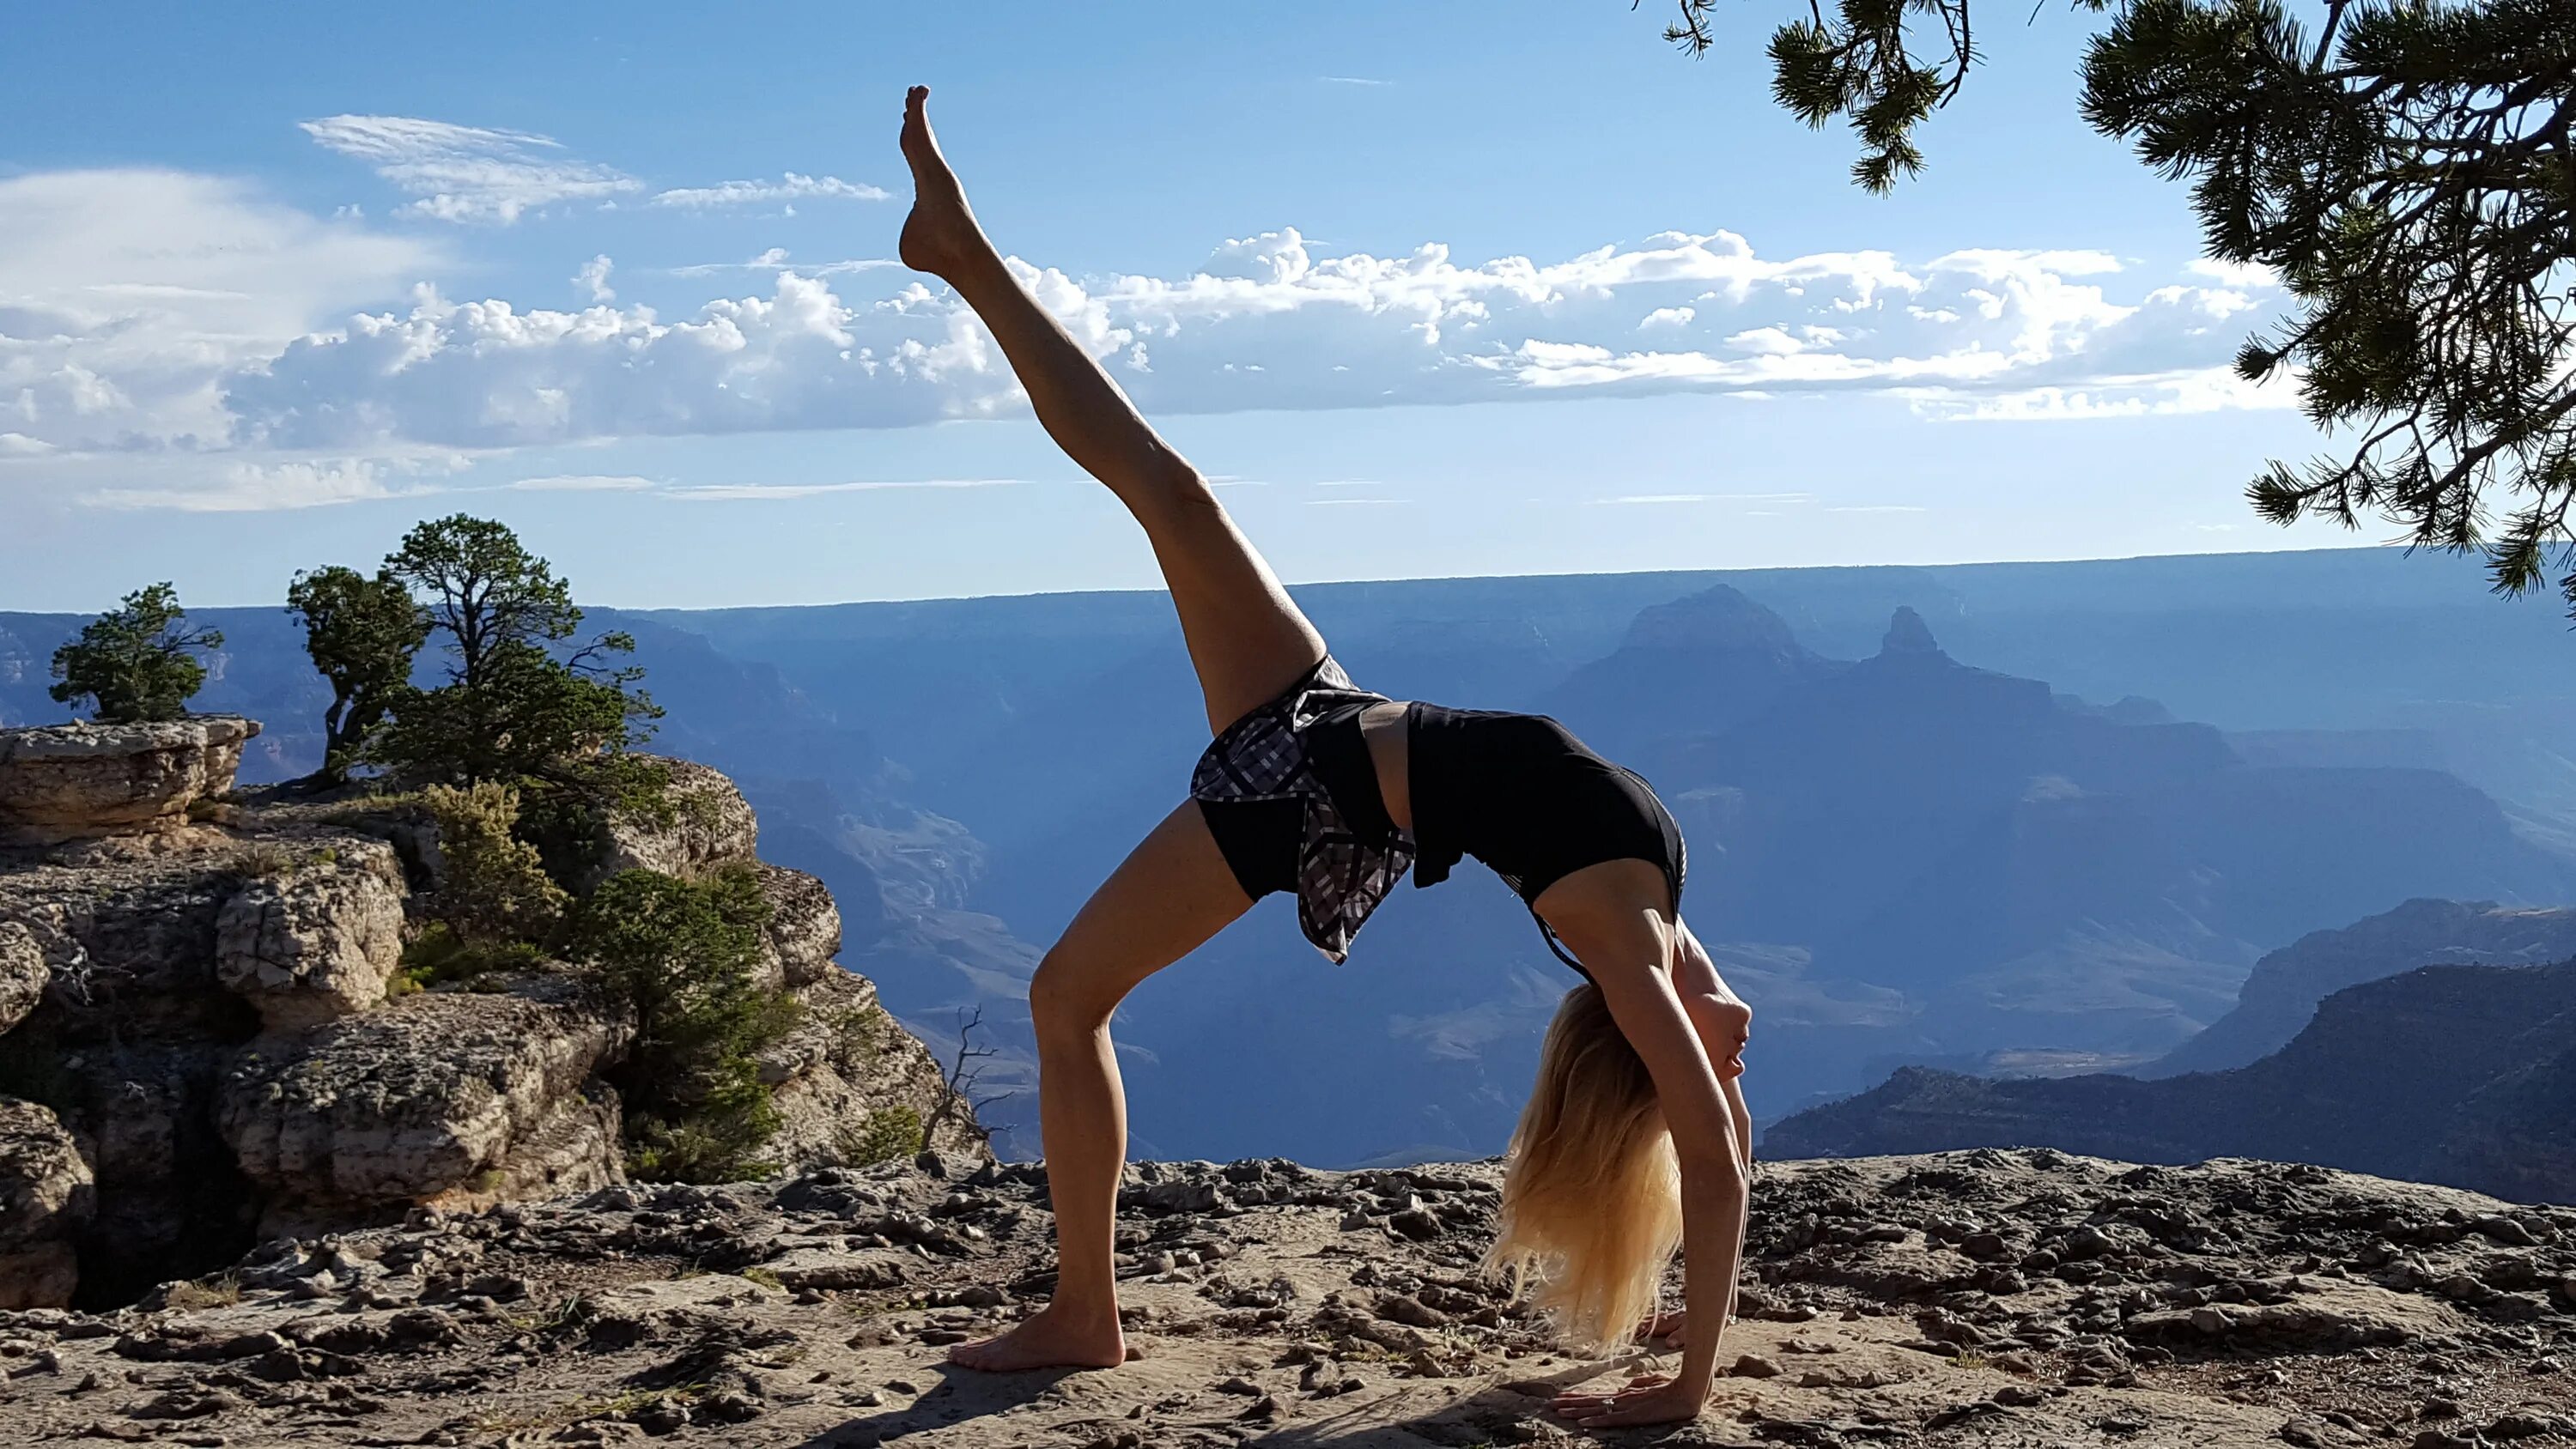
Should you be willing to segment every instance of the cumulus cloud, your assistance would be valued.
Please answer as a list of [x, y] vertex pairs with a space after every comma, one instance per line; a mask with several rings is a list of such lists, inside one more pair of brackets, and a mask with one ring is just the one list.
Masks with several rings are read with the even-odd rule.
[[[2226, 381], [2230, 315], [2253, 302], [2239, 289], [2140, 278], [2101, 252], [1965, 250], [1910, 264], [1879, 250], [1764, 258], [1736, 234], [1671, 232], [1545, 264], [1517, 256], [1464, 265], [1436, 243], [1399, 256], [1318, 255], [1293, 228], [1225, 242], [1190, 275], [1081, 278], [1013, 262], [1031, 292], [1150, 409], [1191, 412], [1469, 402], [1517, 396], [1713, 391], [1780, 395], [1876, 392], [1946, 416], [2013, 417], [2052, 411], [2289, 405], [2287, 388], [2256, 393]], [[821, 275], [773, 252], [743, 265], [772, 275], [767, 294], [722, 298], [681, 319], [638, 307], [522, 311], [500, 299], [460, 302], [426, 291], [409, 310], [362, 314], [232, 378], [229, 398], [246, 433], [286, 447], [343, 449], [390, 438], [446, 446], [508, 446], [624, 435], [821, 427], [883, 427], [1000, 413], [1020, 405], [1016, 385], [981, 327], [952, 295], [911, 282], [887, 296], [844, 295]], [[1636, 318], [1684, 308], [1721, 344], [1635, 347]]]
[[425, 240], [376, 233], [355, 222], [321, 220], [272, 202], [242, 183], [158, 169], [43, 173], [0, 179], [0, 369], [0, 461], [62, 453], [225, 448], [233, 442], [234, 415], [223, 404], [222, 381], [234, 368], [274, 356], [290, 340], [351, 307], [399, 295], [404, 280], [444, 264], [444, 251]]
[[571, 280], [586, 293], [589, 301], [601, 303], [615, 300], [616, 293], [608, 283], [614, 264], [608, 256], [600, 254], [580, 266]]
[[871, 184], [847, 182], [835, 176], [814, 177], [789, 171], [778, 181], [756, 179], [728, 181], [706, 187], [666, 189], [653, 195], [650, 205], [697, 211], [728, 209], [815, 199], [878, 201], [889, 199], [890, 192]]
[[415, 199], [402, 209], [406, 214], [459, 223], [509, 225], [531, 210], [560, 202], [606, 200], [643, 189], [639, 181], [612, 168], [571, 158], [557, 140], [541, 135], [402, 116], [340, 115], [300, 123], [302, 129], [323, 147], [368, 164], [381, 177]]
[[[397, 465], [423, 455], [645, 436], [899, 426], [1017, 412], [1025, 402], [990, 336], [957, 299], [870, 259], [800, 261], [782, 250], [678, 273], [733, 278], [712, 301], [667, 311], [620, 300], [605, 254], [572, 276], [588, 304], [564, 309], [452, 296], [433, 283], [449, 259], [431, 238], [278, 207], [239, 184], [165, 171], [38, 174], [0, 183], [0, 483], [45, 477], [127, 489], [130, 507], [165, 489], [127, 463], [85, 470], [79, 459], [187, 458], [213, 507], [338, 500], [420, 483]], [[1465, 262], [1437, 243], [1392, 255], [1327, 252], [1284, 229], [1226, 241], [1184, 274], [1084, 276], [1011, 262], [1034, 296], [1151, 411], [1203, 413], [1464, 403], [1523, 398], [1717, 391], [1756, 398], [1873, 394], [1946, 419], [2070, 418], [2290, 405], [2291, 389], [2244, 385], [2226, 368], [2248, 311], [2278, 300], [2257, 277], [2146, 269], [2096, 252], [1971, 250], [1913, 260], [1875, 249], [1769, 257], [1732, 232], [1670, 232], [1548, 261], [1513, 255]], [[401, 170], [413, 183], [497, 216], [535, 195]], [[329, 134], [393, 155], [411, 131], [349, 124]], [[627, 491], [707, 497], [795, 497], [743, 483], [692, 495], [659, 483]], [[312, 459], [377, 459], [374, 475]], [[314, 471], [229, 474], [241, 462]]]

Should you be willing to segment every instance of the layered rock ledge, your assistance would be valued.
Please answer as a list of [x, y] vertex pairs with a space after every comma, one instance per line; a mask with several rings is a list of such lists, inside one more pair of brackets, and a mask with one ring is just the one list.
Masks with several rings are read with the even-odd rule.
[[[581, 1192], [625, 1181], [616, 1076], [635, 1037], [634, 1023], [561, 962], [421, 989], [397, 975], [443, 869], [434, 826], [416, 806], [356, 794], [325, 801], [231, 788], [249, 721], [214, 718], [167, 725], [0, 730], [0, 988], [0, 1307], [112, 1303], [231, 1260], [263, 1238], [386, 1223], [417, 1207], [452, 1211]], [[970, 1111], [959, 1108], [925, 1046], [879, 1008], [873, 985], [839, 967], [840, 913], [819, 880], [756, 859], [757, 821], [730, 779], [676, 760], [671, 824], [603, 823], [598, 860], [692, 876], [748, 866], [772, 906], [761, 977], [800, 1006], [798, 1028], [759, 1062], [785, 1126], [764, 1151], [791, 1172], [892, 1149], [869, 1122], [922, 1122], [931, 1145], [967, 1161], [988, 1155]]]
[[260, 730], [256, 722], [233, 716], [200, 716], [176, 721], [110, 725], [78, 723], [47, 727], [0, 730], [0, 846], [41, 845], [97, 836], [174, 828], [186, 824], [191, 804], [231, 788], [245, 743]]

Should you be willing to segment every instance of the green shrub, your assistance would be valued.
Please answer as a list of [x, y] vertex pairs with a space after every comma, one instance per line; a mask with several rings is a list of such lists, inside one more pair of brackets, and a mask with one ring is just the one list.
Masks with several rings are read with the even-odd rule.
[[537, 849], [515, 836], [520, 796], [515, 789], [490, 782], [459, 788], [434, 784], [421, 792], [422, 802], [437, 824], [443, 871], [433, 908], [434, 920], [463, 945], [491, 949], [549, 942], [562, 923], [568, 896], [546, 872]]
[[614, 1080], [624, 1098], [630, 1173], [642, 1180], [709, 1182], [763, 1175], [774, 1167], [757, 1154], [781, 1124], [758, 1070], [758, 1052], [792, 1030], [802, 1010], [791, 996], [759, 986], [756, 976], [769, 909], [753, 872], [738, 868], [697, 883], [639, 869], [614, 876], [582, 903], [571, 925], [567, 955], [636, 1016], [637, 1041]]
[[824, 1018], [832, 1037], [832, 1064], [845, 1077], [859, 1077], [871, 1073], [883, 1051], [883, 1028], [888, 1018], [880, 1005], [873, 1005], [835, 1009]]
[[917, 1109], [895, 1104], [869, 1112], [857, 1123], [843, 1129], [838, 1136], [835, 1150], [846, 1164], [864, 1166], [911, 1157], [922, 1151], [926, 1141], [923, 1120]]
[[475, 940], [462, 936], [445, 921], [433, 921], [402, 952], [399, 968], [387, 984], [390, 998], [437, 986], [470, 983], [494, 972], [537, 969], [546, 959], [543, 948], [531, 942]]

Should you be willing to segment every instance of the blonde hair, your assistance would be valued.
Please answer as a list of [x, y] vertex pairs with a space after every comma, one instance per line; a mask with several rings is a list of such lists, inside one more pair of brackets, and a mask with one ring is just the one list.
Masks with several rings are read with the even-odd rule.
[[1598, 987], [1587, 982], [1566, 993], [1544, 1039], [1537, 1081], [1510, 1144], [1495, 1243], [1486, 1258], [1489, 1271], [1509, 1273], [1516, 1295], [1536, 1280], [1535, 1302], [1572, 1346], [1595, 1350], [1624, 1342], [1657, 1301], [1660, 1279], [1682, 1242], [1678, 1163], [1648, 1070], [1609, 1013]]

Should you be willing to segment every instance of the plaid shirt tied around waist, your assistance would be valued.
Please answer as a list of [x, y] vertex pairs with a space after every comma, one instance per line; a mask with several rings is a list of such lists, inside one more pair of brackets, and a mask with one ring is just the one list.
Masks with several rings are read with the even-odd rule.
[[1341, 707], [1387, 702], [1387, 697], [1356, 688], [1338, 662], [1327, 656], [1294, 687], [1231, 724], [1214, 739], [1195, 767], [1190, 792], [1194, 799], [1213, 803], [1297, 799], [1304, 803], [1297, 886], [1299, 925], [1306, 938], [1336, 964], [1343, 961], [1359, 928], [1414, 862], [1414, 844], [1402, 831], [1375, 840], [1356, 833], [1311, 765], [1305, 735], [1318, 719]]

